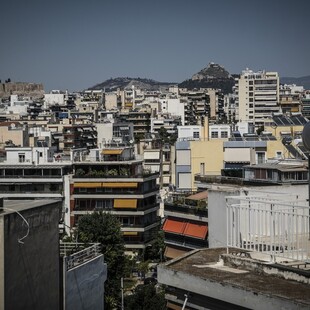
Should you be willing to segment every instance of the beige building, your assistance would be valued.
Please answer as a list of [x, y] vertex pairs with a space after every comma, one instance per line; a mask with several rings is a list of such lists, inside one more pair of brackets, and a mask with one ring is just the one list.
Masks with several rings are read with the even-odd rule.
[[10, 121], [12, 122], [4, 122], [0, 123], [0, 144], [5, 145], [14, 144], [14, 145], [23, 147], [29, 145], [29, 141], [28, 130], [27, 126], [25, 126], [18, 122], [14, 122]]

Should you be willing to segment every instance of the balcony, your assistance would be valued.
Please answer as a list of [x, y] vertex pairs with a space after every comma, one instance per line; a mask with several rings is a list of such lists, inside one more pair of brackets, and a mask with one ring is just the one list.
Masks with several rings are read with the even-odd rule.
[[167, 202], [167, 200], [164, 204], [164, 209], [165, 213], [166, 211], [174, 213], [181, 213], [185, 214], [194, 215], [200, 217], [208, 218], [208, 214], [207, 203], [205, 204], [201, 203], [195, 206], [186, 204], [185, 203], [171, 202]]

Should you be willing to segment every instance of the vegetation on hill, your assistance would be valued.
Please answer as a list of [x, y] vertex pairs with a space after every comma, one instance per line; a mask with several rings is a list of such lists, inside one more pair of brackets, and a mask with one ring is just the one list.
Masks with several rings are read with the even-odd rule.
[[89, 88], [87, 89], [92, 90], [99, 90], [114, 91], [118, 89], [130, 88], [133, 86], [143, 90], [158, 90], [161, 88], [166, 88], [170, 86], [175, 84], [173, 83], [159, 82], [151, 79], [141, 78], [121, 77], [117, 77], [119, 78], [111, 78], [103, 82]]

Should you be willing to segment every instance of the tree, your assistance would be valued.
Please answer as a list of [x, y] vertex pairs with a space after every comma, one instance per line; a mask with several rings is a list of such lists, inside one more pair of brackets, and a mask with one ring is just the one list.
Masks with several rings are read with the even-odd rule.
[[159, 130], [158, 129], [158, 134], [160, 139], [163, 143], [167, 143], [168, 144], [173, 145], [177, 139], [177, 135], [175, 134], [170, 134], [165, 127], [161, 126]]
[[105, 284], [105, 309], [114, 309], [120, 301], [121, 285], [121, 279], [124, 275], [127, 260], [124, 253], [125, 248], [119, 220], [113, 215], [109, 213], [95, 212], [94, 213], [86, 215], [80, 218], [77, 231], [78, 233], [78, 240], [87, 243], [100, 243], [102, 248], [102, 252], [104, 255], [104, 259], [108, 267], [108, 273], [107, 280]]
[[148, 285], [144, 285], [137, 287], [133, 295], [127, 296], [125, 299], [125, 309], [130, 310], [157, 310], [166, 309], [166, 304], [164, 295], [164, 291], [156, 292], [156, 289], [154, 284], [150, 284]]
[[162, 230], [158, 230], [157, 233], [156, 238], [151, 247], [147, 247], [145, 250], [144, 256], [144, 260], [153, 260], [162, 261], [163, 259], [163, 255], [165, 247], [164, 238], [164, 233]]

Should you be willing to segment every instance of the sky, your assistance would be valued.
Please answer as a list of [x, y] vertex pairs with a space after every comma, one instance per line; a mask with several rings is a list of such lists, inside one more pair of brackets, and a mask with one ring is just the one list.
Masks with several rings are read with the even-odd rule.
[[231, 73], [239, 73], [246, 68], [279, 72], [280, 76], [298, 77], [310, 75], [310, 0], [280, 1], [274, 0], [147, 0], [11, 0], [1, 2], [0, 27], [1, 44], [0, 49], [0, 78], [3, 82], [8, 78], [16, 82], [43, 83], [45, 91], [56, 89], [75, 91], [82, 90], [111, 78], [122, 77], [132, 77], [149, 78], [164, 82], [182, 82], [212, 62], [221, 64]]

